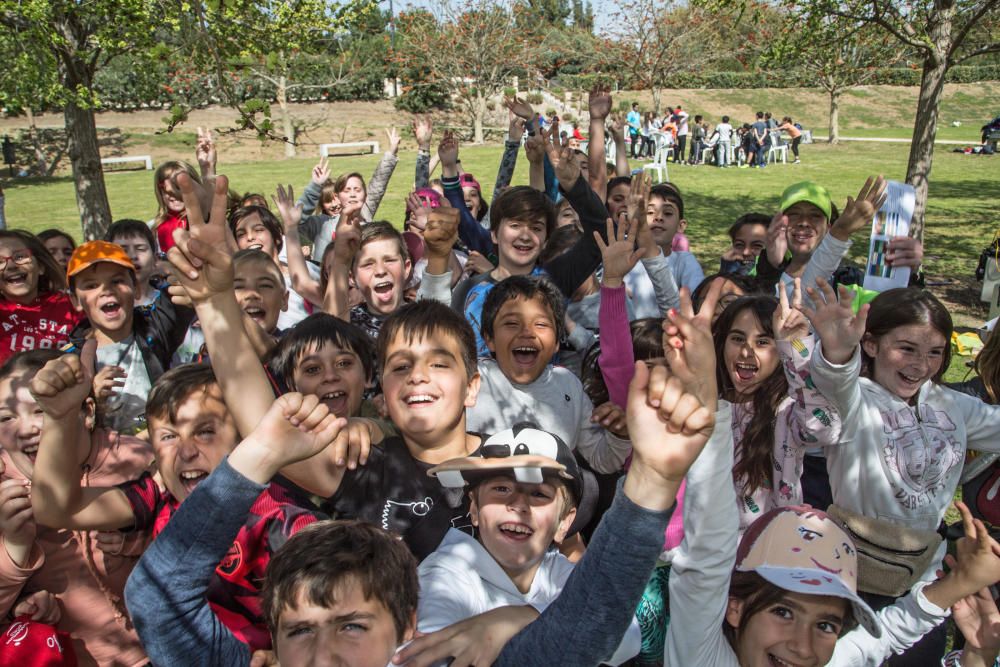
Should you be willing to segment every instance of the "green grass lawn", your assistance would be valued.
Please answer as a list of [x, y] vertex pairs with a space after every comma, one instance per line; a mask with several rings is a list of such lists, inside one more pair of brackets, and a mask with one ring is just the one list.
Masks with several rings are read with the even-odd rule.
[[[802, 146], [802, 164], [773, 165], [765, 169], [718, 169], [706, 166], [669, 165], [669, 177], [685, 193], [687, 232], [693, 249], [709, 273], [717, 270], [717, 258], [728, 246], [727, 227], [741, 214], [749, 211], [774, 212], [783, 188], [800, 180], [814, 180], [828, 187], [839, 204], [856, 193], [868, 175], [880, 173], [893, 180], [904, 178], [908, 146], [904, 144], [875, 144], [852, 142], [833, 146], [822, 144]], [[985, 314], [977, 306], [978, 297], [968, 287], [981, 251], [997, 229], [997, 198], [1000, 179], [1000, 157], [966, 156], [938, 148], [935, 157], [927, 219], [925, 269], [936, 293], [958, 304], [956, 323], [977, 327]], [[80, 238], [80, 225], [71, 180], [67, 177], [44, 180], [17, 180], [4, 183], [8, 224], [36, 232], [47, 227], [61, 228]], [[291, 183], [298, 193], [306, 183], [315, 159], [302, 159], [220, 165], [220, 172], [229, 176], [233, 188], [241, 192], [261, 192], [270, 195], [278, 183]], [[156, 213], [151, 171], [110, 172], [106, 179], [114, 217], [148, 220]], [[414, 153], [405, 151], [379, 211], [379, 217], [402, 224], [405, 196], [413, 183]], [[501, 150], [499, 146], [465, 147], [461, 153], [464, 167], [478, 178], [489, 199]], [[378, 156], [334, 158], [332, 172], [355, 171], [368, 175], [377, 163]], [[852, 248], [851, 258], [862, 264], [867, 250], [867, 235], [860, 235]], [[515, 173], [515, 184], [527, 182], [527, 162], [521, 158]], [[964, 374], [965, 370], [956, 364], [950, 378]]]

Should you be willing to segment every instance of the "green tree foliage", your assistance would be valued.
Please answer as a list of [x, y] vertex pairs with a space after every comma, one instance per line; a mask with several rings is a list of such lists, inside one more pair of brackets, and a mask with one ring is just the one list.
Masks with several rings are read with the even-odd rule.
[[101, 103], [94, 93], [94, 79], [97, 72], [118, 55], [128, 52], [143, 52], [152, 46], [154, 32], [162, 20], [162, 13], [153, 0], [90, 0], [86, 3], [67, 0], [0, 0], [0, 24], [4, 29], [0, 41], [0, 50], [13, 59], [13, 65], [0, 80], [0, 95], [13, 107], [28, 111], [52, 105], [63, 107], [67, 139], [67, 151], [70, 157], [84, 234], [88, 238], [100, 237], [112, 220], [98, 150], [94, 110]]
[[[938, 109], [949, 70], [954, 66], [985, 55], [1000, 53], [1000, 0], [795, 0], [786, 0], [782, 6], [793, 26], [807, 36], [824, 25], [834, 17], [855, 26], [867, 26], [877, 31], [880, 38], [913, 55], [921, 67], [921, 77], [906, 179], [916, 189], [917, 197], [911, 232], [920, 239], [923, 234], [923, 216], [926, 205], [937, 127]], [[701, 4], [753, 19], [762, 4], [757, 0], [701, 0]], [[809, 40], [802, 40], [802, 53], [810, 48]]]

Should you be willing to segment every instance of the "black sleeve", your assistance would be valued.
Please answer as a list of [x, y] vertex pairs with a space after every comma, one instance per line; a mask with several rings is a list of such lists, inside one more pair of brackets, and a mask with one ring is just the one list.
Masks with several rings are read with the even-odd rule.
[[567, 252], [553, 259], [542, 267], [552, 280], [568, 298], [594, 273], [601, 263], [602, 256], [593, 236], [595, 230], [605, 237], [606, 223], [609, 214], [603, 202], [581, 175], [571, 189], [563, 194], [579, 216], [583, 230], [583, 237]]
[[780, 279], [780, 277], [784, 270], [784, 265], [775, 268], [768, 260], [766, 251], [763, 251], [758, 257], [756, 265], [756, 277], [761, 288], [766, 291], [773, 289]]

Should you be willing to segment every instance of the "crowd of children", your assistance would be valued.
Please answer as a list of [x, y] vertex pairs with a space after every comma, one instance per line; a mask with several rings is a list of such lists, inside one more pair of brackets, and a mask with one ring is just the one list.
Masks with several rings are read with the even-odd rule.
[[[683, 232], [696, 218], [677, 186], [630, 173], [624, 138], [630, 132], [635, 158], [658, 121], [637, 111], [609, 124], [611, 96], [599, 89], [590, 94], [590, 151], [515, 97], [492, 200], [460, 162], [458, 141], [448, 132], [438, 142], [441, 180], [431, 180], [433, 127], [426, 117], [413, 121], [419, 158], [404, 221], [381, 221], [377, 212], [399, 158], [396, 132], [370, 181], [320, 161], [297, 201], [292, 186], [240, 195], [217, 169], [212, 134], [198, 131], [197, 163], [168, 162], [155, 171], [155, 218], [114, 222], [104, 239], [77, 244], [63, 232], [0, 231], [0, 603], [8, 617], [0, 664], [161, 665], [668, 665], [994, 665], [1000, 652], [1000, 614], [990, 590], [1000, 579], [1000, 546], [988, 532], [1000, 450], [1000, 337], [987, 342], [972, 382], [953, 389], [940, 383], [950, 361], [951, 317], [940, 301], [917, 285], [875, 294], [840, 264], [852, 240], [885, 201], [885, 180], [872, 177], [839, 209], [821, 183], [790, 183], [767, 212], [746, 211], [730, 227], [731, 247], [718, 259], [695, 254]], [[742, 135], [723, 119], [713, 132], [678, 106], [667, 117], [681, 161], [690, 135], [693, 162], [712, 146], [721, 167]], [[960, 483], [968, 483], [955, 548], [948, 556], [943, 520]], [[913, 238], [895, 238], [886, 260], [918, 269], [924, 248]], [[758, 161], [772, 126], [763, 112], [744, 152]], [[511, 184], [523, 137], [530, 184]], [[612, 168], [605, 166], [605, 131], [619, 148]], [[777, 129], [789, 133], [797, 160], [798, 128], [787, 118]], [[947, 616], [955, 619], [954, 651], [946, 656]]]

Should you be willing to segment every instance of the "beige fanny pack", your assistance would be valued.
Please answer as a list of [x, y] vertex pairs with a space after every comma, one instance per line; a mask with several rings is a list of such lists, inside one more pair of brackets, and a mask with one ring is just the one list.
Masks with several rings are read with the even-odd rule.
[[863, 592], [899, 598], [911, 589], [931, 564], [942, 539], [937, 532], [910, 528], [898, 523], [864, 516], [832, 504], [827, 511], [827, 515], [842, 523], [855, 543], [858, 556], [858, 589]]

